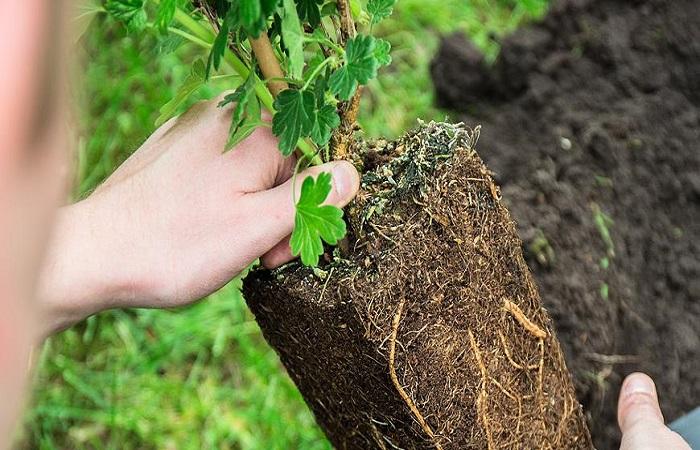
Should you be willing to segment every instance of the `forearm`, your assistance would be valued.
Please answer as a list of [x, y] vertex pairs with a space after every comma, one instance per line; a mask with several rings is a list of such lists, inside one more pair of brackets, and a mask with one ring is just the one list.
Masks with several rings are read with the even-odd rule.
[[40, 313], [40, 331], [45, 336], [68, 327], [81, 320], [104, 309], [117, 306], [120, 299], [127, 295], [129, 288], [128, 284], [119, 278], [119, 274], [114, 270], [115, 260], [103, 257], [110, 252], [104, 248], [109, 232], [104, 223], [97, 218], [89, 200], [62, 208], [59, 212], [39, 278], [37, 296]]

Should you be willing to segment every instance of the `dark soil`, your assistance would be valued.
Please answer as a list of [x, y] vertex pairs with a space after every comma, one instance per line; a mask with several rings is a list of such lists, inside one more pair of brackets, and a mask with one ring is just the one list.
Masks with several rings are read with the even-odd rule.
[[[617, 449], [616, 401], [622, 377], [633, 371], [646, 371], [656, 380], [666, 418], [671, 420], [700, 404], [700, 3], [696, 0], [651, 1], [559, 1], [542, 23], [526, 27], [504, 40], [501, 55], [493, 67], [487, 68], [478, 52], [461, 37], [446, 38], [432, 68], [439, 101], [445, 106], [462, 110], [461, 120], [482, 124], [481, 156], [495, 173], [506, 203], [518, 224], [526, 256], [557, 329], [597, 446], [601, 449]], [[611, 241], [604, 236], [607, 227]]]
[[254, 271], [244, 282], [244, 294], [266, 337], [275, 348], [332, 443], [339, 449], [459, 449], [546, 448], [591, 449], [590, 437], [562, 353], [521, 251], [521, 243], [493, 179], [473, 149], [475, 134], [461, 126], [428, 123], [395, 143], [366, 145], [362, 150], [364, 169], [361, 192], [348, 211], [349, 231], [347, 246], [315, 271], [295, 263], [274, 272]]

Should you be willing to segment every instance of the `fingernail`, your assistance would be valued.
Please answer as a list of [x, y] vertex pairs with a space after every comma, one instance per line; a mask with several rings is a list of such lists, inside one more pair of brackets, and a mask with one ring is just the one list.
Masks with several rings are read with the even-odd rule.
[[646, 375], [640, 373], [636, 373], [627, 377], [622, 386], [622, 395], [627, 396], [635, 394], [649, 394], [654, 395], [655, 391], [655, 387], [653, 381]]
[[337, 162], [332, 169], [332, 180], [336, 191], [341, 199], [345, 199], [352, 194], [353, 175], [350, 171], [355, 169], [348, 163], [346, 162]]

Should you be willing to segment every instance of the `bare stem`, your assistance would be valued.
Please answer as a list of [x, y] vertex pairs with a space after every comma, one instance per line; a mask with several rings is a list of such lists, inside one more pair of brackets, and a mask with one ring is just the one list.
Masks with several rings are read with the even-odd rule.
[[341, 125], [334, 131], [331, 141], [331, 146], [333, 158], [337, 160], [348, 159], [348, 149], [352, 135], [355, 130], [355, 124], [359, 110], [362, 87], [359, 86], [350, 101], [344, 102], [339, 106], [339, 113], [341, 120]]
[[339, 14], [340, 18], [341, 34], [341, 44], [343, 47], [348, 39], [355, 37], [356, 32], [353, 19], [352, 14], [348, 0], [337, 0], [337, 7]]
[[267, 79], [267, 86], [273, 96], [277, 96], [282, 91], [288, 88], [287, 82], [282, 81], [284, 74], [278, 60], [275, 54], [271, 43], [267, 34], [263, 32], [258, 38], [249, 37], [250, 44], [264, 78]]
[[[361, 87], [358, 87], [354, 95], [348, 102], [344, 102], [339, 105], [339, 112], [341, 123], [339, 127], [334, 131], [331, 142], [332, 152], [334, 159], [348, 159], [348, 149], [351, 138], [355, 128], [355, 124], [358, 112], [361, 93]], [[348, 39], [354, 38], [356, 34], [356, 30], [348, 0], [338, 0], [337, 7], [340, 18], [340, 45], [345, 46]]]

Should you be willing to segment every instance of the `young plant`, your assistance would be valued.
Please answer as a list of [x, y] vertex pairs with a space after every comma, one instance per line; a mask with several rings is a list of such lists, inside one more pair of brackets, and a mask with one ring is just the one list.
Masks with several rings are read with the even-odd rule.
[[[272, 131], [279, 139], [279, 150], [285, 157], [297, 153], [296, 173], [307, 166], [345, 158], [358, 109], [361, 86], [376, 76], [379, 68], [391, 62], [389, 42], [371, 36], [372, 27], [390, 15], [396, 0], [368, 0], [365, 4], [357, 0], [122, 0], [104, 0], [104, 10], [125, 24], [129, 31], [153, 30], [165, 41], [175, 38], [196, 44], [209, 50], [206, 60], [194, 61], [191, 72], [172, 100], [162, 107], [157, 126], [175, 115], [195, 91], [215, 77], [228, 77], [232, 91], [219, 105], [234, 104], [228, 142], [224, 151], [232, 150], [258, 127], [270, 125], [261, 118], [263, 108], [272, 114]], [[323, 244], [335, 245], [347, 232], [342, 210], [334, 206], [323, 205], [331, 189], [331, 173], [322, 173], [315, 180], [308, 178], [303, 181], [299, 199], [290, 199], [296, 203], [295, 227], [290, 240], [291, 250], [305, 265], [316, 266], [324, 251]]]

